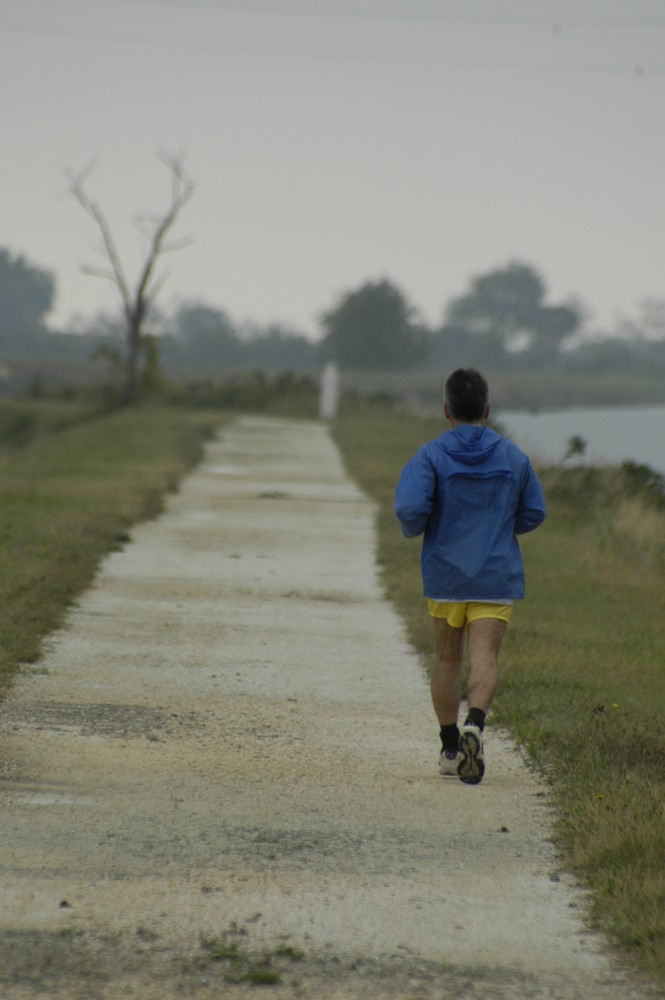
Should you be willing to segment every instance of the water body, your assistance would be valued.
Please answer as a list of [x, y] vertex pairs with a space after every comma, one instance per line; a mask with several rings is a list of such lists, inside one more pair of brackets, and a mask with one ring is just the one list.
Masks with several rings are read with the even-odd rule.
[[504, 410], [493, 412], [493, 416], [503, 427], [505, 434], [529, 454], [532, 459], [547, 462], [560, 462], [567, 451], [570, 437], [580, 436], [587, 444], [584, 461], [589, 464], [606, 464], [617, 465], [627, 460], [647, 465], [665, 475], [665, 406], [630, 407], [578, 408], [552, 412], [532, 412]]

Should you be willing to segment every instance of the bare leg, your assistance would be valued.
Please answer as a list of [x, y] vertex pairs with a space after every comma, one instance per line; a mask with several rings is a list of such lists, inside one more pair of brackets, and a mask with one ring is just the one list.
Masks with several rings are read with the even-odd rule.
[[468, 642], [469, 662], [468, 698], [469, 708], [478, 708], [487, 713], [493, 701], [498, 681], [498, 659], [500, 647], [506, 628], [506, 623], [498, 619], [487, 618], [470, 622]]
[[436, 662], [431, 679], [431, 695], [435, 712], [440, 726], [457, 724], [460, 696], [459, 676], [462, 664], [464, 643], [464, 628], [452, 628], [444, 619], [432, 618], [436, 645]]

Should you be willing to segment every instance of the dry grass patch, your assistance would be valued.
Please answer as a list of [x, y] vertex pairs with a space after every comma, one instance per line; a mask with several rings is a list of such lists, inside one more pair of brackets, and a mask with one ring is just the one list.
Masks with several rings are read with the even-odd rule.
[[[592, 891], [591, 918], [629, 959], [665, 983], [665, 683], [664, 577], [665, 518], [658, 477], [645, 476], [643, 468], [598, 469], [583, 468], [541, 470], [550, 513], [543, 527], [521, 539], [527, 572], [527, 599], [517, 607], [502, 650], [502, 677], [492, 716], [512, 731], [528, 758], [550, 784], [556, 815], [556, 842], [563, 864], [586, 881]], [[393, 512], [394, 489], [403, 464], [421, 443], [439, 434], [444, 422], [421, 419], [405, 412], [375, 410], [340, 417], [333, 431], [352, 475], [378, 504], [378, 553], [386, 593], [407, 623], [409, 634], [426, 667], [432, 662], [432, 630], [422, 600], [417, 546], [403, 539]]]

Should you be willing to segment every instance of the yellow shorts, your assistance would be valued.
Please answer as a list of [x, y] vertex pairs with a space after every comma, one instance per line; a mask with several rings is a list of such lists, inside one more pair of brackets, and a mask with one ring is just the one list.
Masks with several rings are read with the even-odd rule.
[[432, 600], [428, 598], [427, 603], [430, 616], [434, 618], [445, 619], [452, 628], [468, 627], [469, 623], [476, 620], [489, 618], [502, 620], [508, 623], [512, 614], [513, 606], [509, 605], [475, 602], [460, 603], [456, 602], [445, 603]]

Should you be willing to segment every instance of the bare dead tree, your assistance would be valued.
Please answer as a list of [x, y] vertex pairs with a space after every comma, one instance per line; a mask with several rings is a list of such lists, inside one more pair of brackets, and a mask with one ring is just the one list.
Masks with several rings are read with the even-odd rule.
[[137, 227], [148, 242], [148, 251], [134, 288], [128, 283], [108, 221], [98, 203], [89, 197], [85, 187], [92, 168], [76, 173], [69, 171], [70, 192], [88, 215], [94, 220], [101, 235], [101, 250], [110, 266], [102, 269], [83, 267], [84, 273], [108, 279], [114, 283], [121, 297], [124, 317], [125, 345], [123, 403], [129, 404], [135, 401], [137, 393], [139, 360], [146, 347], [144, 325], [149, 312], [164, 284], [167, 274], [156, 275], [157, 260], [164, 254], [182, 248], [188, 241], [167, 242], [167, 238], [183, 208], [194, 193], [194, 182], [185, 174], [183, 156], [162, 155], [161, 159], [171, 172], [171, 202], [165, 214], [140, 216], [135, 220]]

